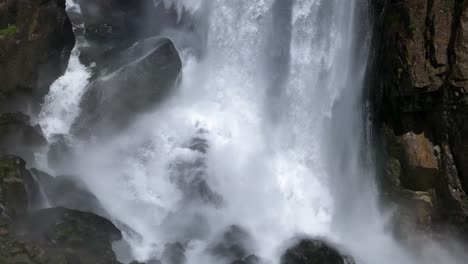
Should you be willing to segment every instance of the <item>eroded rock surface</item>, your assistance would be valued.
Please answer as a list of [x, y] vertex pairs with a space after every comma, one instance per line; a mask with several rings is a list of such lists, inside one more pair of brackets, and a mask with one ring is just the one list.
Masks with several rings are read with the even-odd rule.
[[29, 161], [34, 160], [34, 152], [39, 150], [47, 144], [47, 142], [42, 133], [40, 127], [31, 125], [29, 116], [18, 112], [16, 113], [8, 113], [0, 114], [0, 154], [13, 154], [18, 155]]
[[383, 0], [372, 0], [375, 15], [376, 26], [374, 36], [374, 44], [376, 55], [373, 62], [374, 74], [370, 90], [376, 116], [375, 122], [381, 150], [380, 157], [385, 195], [402, 207], [400, 214], [404, 216], [400, 222], [406, 222], [406, 226], [415, 226], [425, 234], [430, 235], [436, 230], [454, 229], [454, 234], [466, 237], [468, 230], [468, 166], [468, 130], [466, 125], [468, 120], [468, 48], [468, 1], [423, 0], [405, 1]]
[[355, 264], [354, 260], [350, 257], [342, 254], [336, 249], [330, 245], [323, 241], [317, 240], [306, 239], [300, 241], [295, 245], [287, 250], [281, 258], [280, 264]]
[[44, 209], [38, 211], [32, 206], [39, 198], [39, 188], [31, 173], [27, 170], [25, 161], [15, 156], [5, 156], [0, 158], [0, 263], [15, 264], [19, 263], [28, 264], [48, 264], [52, 263], [63, 264], [86, 264], [91, 263], [118, 264], [116, 257], [112, 249], [112, 242], [122, 238], [121, 231], [108, 220], [94, 214], [60, 207], [56, 208]]
[[48, 91], [51, 83], [64, 73], [70, 54], [75, 42], [71, 24], [65, 11], [65, 0], [46, 0], [42, 1], [24, 0], [5, 0], [0, 3], [0, 78], [2, 82], [0, 89], [0, 111], [20, 111], [28, 113], [36, 113], [43, 98]]
[[74, 126], [75, 133], [82, 134], [100, 134], [124, 127], [136, 118], [137, 114], [157, 105], [164, 98], [168, 95], [171, 89], [176, 83], [181, 73], [182, 62], [176, 49], [172, 42], [167, 39], [155, 39], [140, 43], [126, 51], [118, 57], [118, 61], [110, 68], [103, 68], [97, 79], [92, 83], [84, 96], [81, 104], [82, 112]]

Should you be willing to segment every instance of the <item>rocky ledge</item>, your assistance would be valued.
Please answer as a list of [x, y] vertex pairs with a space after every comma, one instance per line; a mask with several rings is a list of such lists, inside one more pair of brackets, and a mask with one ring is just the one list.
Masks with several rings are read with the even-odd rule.
[[20, 111], [27, 113], [36, 112], [44, 96], [49, 90], [51, 83], [63, 74], [67, 66], [70, 54], [75, 42], [71, 23], [65, 11], [65, 0], [47, 0], [41, 1], [5, 0], [0, 2], [0, 79], [3, 83], [0, 87], [0, 112], [7, 111], [11, 112]]
[[28, 264], [46, 264], [55, 263], [59, 264], [100, 263], [104, 264], [119, 263], [112, 249], [112, 242], [122, 238], [121, 232], [113, 223], [106, 219], [91, 213], [68, 209], [62, 207], [36, 210], [32, 210], [29, 200], [36, 201], [39, 187], [30, 171], [26, 169], [26, 163], [21, 159], [15, 156], [5, 156], [0, 159], [0, 263], [11, 264], [17, 263]]
[[374, 72], [369, 90], [375, 114], [374, 124], [380, 151], [379, 155], [383, 189], [387, 199], [398, 206], [396, 217], [399, 235], [404, 238], [414, 230], [418, 230], [426, 236], [438, 235], [447, 231], [464, 239], [468, 238], [468, 168], [466, 160], [468, 156], [468, 17], [468, 2], [459, 0], [416, 0], [412, 1], [372, 0], [375, 17], [374, 50], [376, 55], [373, 59], [372, 68]]

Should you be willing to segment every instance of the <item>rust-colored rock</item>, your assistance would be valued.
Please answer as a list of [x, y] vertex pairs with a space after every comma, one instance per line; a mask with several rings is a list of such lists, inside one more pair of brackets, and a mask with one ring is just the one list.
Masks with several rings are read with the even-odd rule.
[[[399, 204], [404, 212], [418, 212], [415, 217], [406, 217], [408, 226], [421, 224], [426, 228], [418, 228], [424, 233], [429, 233], [435, 230], [454, 230], [454, 234], [468, 238], [468, 139], [468, 102], [468, 5], [468, 1], [420, 0], [403, 1], [389, 0], [372, 0], [376, 18], [374, 47], [376, 52], [373, 79], [370, 91], [376, 115], [375, 124], [380, 136], [383, 192], [390, 200]], [[420, 193], [430, 194], [431, 202], [417, 202]]]

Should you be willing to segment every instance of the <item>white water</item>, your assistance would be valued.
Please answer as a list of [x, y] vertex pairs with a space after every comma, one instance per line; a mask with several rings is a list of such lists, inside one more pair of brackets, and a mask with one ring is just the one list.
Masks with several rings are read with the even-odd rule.
[[[45, 96], [44, 104], [38, 117], [38, 121], [49, 142], [54, 134], [68, 134], [73, 123], [80, 113], [80, 101], [87, 88], [88, 82], [91, 75], [91, 70], [85, 67], [80, 61], [80, 49], [86, 45], [86, 41], [81, 37], [77, 37], [75, 46], [71, 53], [67, 69], [64, 75], [59, 78], [51, 85], [49, 93]], [[67, 10], [80, 13], [81, 10], [78, 4], [72, 0], [67, 0], [66, 5]], [[74, 27], [83, 27], [83, 25], [76, 25], [75, 23]]]
[[[208, 22], [204, 23], [207, 41], [204, 58], [198, 59], [187, 50], [180, 50], [183, 57], [183, 80], [175, 95], [156, 110], [147, 113], [126, 130], [110, 135], [104, 140], [85, 142], [76, 146], [77, 159], [69, 162], [69, 172], [81, 176], [116, 221], [132, 228], [139, 236], [125, 234], [136, 258], [143, 260], [153, 257], [159, 258], [166, 242], [187, 242], [189, 263], [218, 263], [206, 254], [206, 250], [226, 227], [233, 224], [246, 228], [256, 241], [251, 251], [273, 262], [277, 261], [289, 239], [298, 234], [322, 236], [342, 245], [361, 263], [416, 263], [415, 259], [398, 246], [385, 228], [386, 220], [378, 211], [373, 171], [363, 166], [361, 150], [365, 145], [360, 99], [367, 59], [368, 39], [364, 36], [357, 36], [357, 27], [367, 26], [361, 14], [366, 14], [366, 2], [357, 0], [235, 0], [189, 1], [163, 0], [166, 7], [175, 6], [178, 11], [188, 10], [191, 15], [204, 14]], [[73, 120], [79, 115], [78, 103], [89, 75], [87, 68], [73, 62], [77, 58], [75, 52], [66, 75], [54, 84], [44, 106], [40, 122], [46, 134], [68, 133]], [[219, 201], [208, 202], [182, 188], [201, 171], [209, 187], [223, 198]], [[435, 253], [421, 256], [421, 263], [457, 263], [437, 248], [432, 248]], [[195, 136], [206, 139], [209, 147], [206, 155], [186, 147]], [[178, 165], [192, 165], [201, 161], [204, 165], [181, 172]], [[177, 46], [185, 46], [180, 41], [175, 34], [173, 39]], [[444, 257], [442, 262], [435, 256]]]

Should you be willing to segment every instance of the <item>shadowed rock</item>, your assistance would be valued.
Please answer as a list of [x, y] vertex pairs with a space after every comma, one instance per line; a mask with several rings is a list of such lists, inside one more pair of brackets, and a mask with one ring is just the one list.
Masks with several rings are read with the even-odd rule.
[[27, 212], [28, 208], [28, 198], [27, 185], [32, 186], [33, 179], [30, 173], [25, 169], [26, 162], [20, 158], [15, 156], [4, 156], [0, 158], [0, 205], [2, 208], [3, 213], [12, 218], [24, 216]]
[[78, 177], [73, 177], [61, 176], [53, 177], [41, 171], [35, 169], [31, 169], [36, 184], [40, 186], [50, 206], [55, 207], [63, 207], [71, 209], [92, 212], [101, 215], [106, 215], [105, 211], [96, 196], [87, 190], [87, 188], [84, 183], [80, 181]]
[[3, 83], [0, 87], [0, 112], [11, 111], [36, 112], [45, 95], [48, 91], [51, 83], [64, 73], [67, 66], [71, 50], [75, 42], [71, 24], [65, 11], [65, 0], [45, 0], [41, 1], [25, 0], [4, 0], [0, 5], [0, 79]]
[[397, 204], [402, 207], [400, 215], [405, 215], [404, 219], [412, 219], [409, 215], [416, 214], [415, 219], [407, 221], [406, 230], [413, 230], [416, 225], [423, 235], [439, 235], [449, 229], [453, 230], [452, 235], [465, 239], [468, 233], [468, 143], [468, 44], [468, 35], [466, 31], [468, 23], [468, 2], [435, 0], [407, 1], [378, 0], [370, 2], [375, 15], [374, 50], [376, 57], [372, 59], [369, 92], [375, 118], [372, 122], [376, 129], [377, 138], [381, 168], [383, 193], [391, 199], [390, 206]]
[[144, 48], [135, 53], [135, 47], [128, 49], [126, 55], [121, 55], [117, 62], [110, 68], [101, 72], [99, 76], [90, 86], [83, 98], [81, 104], [82, 113], [73, 127], [73, 132], [82, 135], [91, 134], [95, 135], [123, 128], [133, 121], [137, 115], [152, 107], [157, 106], [169, 93], [172, 87], [178, 79], [181, 72], [181, 60], [175, 47], [169, 39], [159, 39], [150, 46], [146, 42], [141, 44]]
[[[115, 254], [112, 249], [111, 243], [122, 238], [120, 231], [108, 220], [93, 214], [61, 208], [53, 208], [41, 210], [23, 219], [15, 225], [17, 236], [28, 241], [43, 250], [45, 256], [49, 256], [55, 258], [61, 257], [66, 260], [63, 262], [48, 262], [51, 263], [113, 263], [118, 263], [115, 258]], [[33, 253], [26, 250], [29, 254]]]
[[287, 250], [281, 258], [281, 264], [354, 264], [355, 262], [351, 257], [342, 255], [339, 251], [325, 242], [320, 240], [302, 240], [295, 245]]
[[20, 156], [27, 160], [28, 162], [34, 160], [34, 152], [38, 151], [42, 147], [44, 147], [47, 143], [46, 139], [43, 137], [41, 129], [38, 127], [33, 127], [30, 123], [30, 118], [26, 115], [18, 112], [16, 113], [6, 113], [0, 115], [0, 154], [12, 154]]

